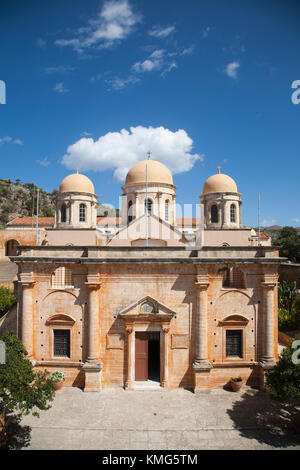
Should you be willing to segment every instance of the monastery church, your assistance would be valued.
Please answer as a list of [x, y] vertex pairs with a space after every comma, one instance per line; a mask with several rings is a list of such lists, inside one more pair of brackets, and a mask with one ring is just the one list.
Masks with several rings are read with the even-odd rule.
[[[36, 244], [23, 230], [24, 238], [8, 256], [18, 266], [16, 329], [35, 368], [64, 372], [66, 379], [64, 385], [81, 387], [86, 391], [99, 391], [106, 387], [123, 387], [128, 390], [141, 389], [171, 389], [183, 387], [196, 391], [225, 386], [232, 377], [242, 376], [244, 382], [254, 387], [263, 387], [265, 370], [273, 367], [277, 360], [277, 292], [278, 270], [281, 261], [277, 248], [258, 241], [256, 231], [242, 225], [241, 198], [235, 180], [219, 171], [204, 182], [200, 203], [203, 209], [201, 221], [176, 218], [176, 189], [170, 170], [160, 162], [148, 158], [135, 164], [129, 171], [123, 186], [121, 217], [97, 219], [97, 199], [92, 181], [83, 174], [70, 174], [61, 182], [56, 203], [55, 221], [39, 231], [40, 242]], [[23, 229], [7, 225], [6, 233], [17, 240]], [[195, 204], [200, 202], [195, 194]]]

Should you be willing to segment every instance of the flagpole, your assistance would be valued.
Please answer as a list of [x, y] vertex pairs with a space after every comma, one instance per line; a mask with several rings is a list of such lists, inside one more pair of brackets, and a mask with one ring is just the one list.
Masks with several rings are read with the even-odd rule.
[[145, 216], [146, 224], [146, 245], [148, 248], [148, 165], [147, 160], [146, 165], [146, 203], [145, 208], [146, 218]]
[[260, 221], [260, 191], [258, 194], [258, 246], [261, 246], [261, 238]]
[[36, 245], [38, 245], [38, 225], [39, 209], [39, 189], [37, 189], [37, 211], [36, 228]]

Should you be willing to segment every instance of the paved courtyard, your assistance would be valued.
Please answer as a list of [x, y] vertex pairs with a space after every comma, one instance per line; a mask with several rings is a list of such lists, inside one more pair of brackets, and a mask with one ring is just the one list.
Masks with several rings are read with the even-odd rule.
[[289, 410], [281, 408], [272, 402], [265, 393], [245, 387], [241, 393], [235, 393], [221, 389], [197, 395], [183, 389], [172, 391], [136, 391], [130, 392], [119, 389], [109, 389], [96, 393], [84, 393], [78, 388], [65, 388], [58, 392], [51, 410], [41, 412], [40, 418], [25, 416], [20, 424], [29, 438], [27, 449], [86, 449], [107, 450], [122, 449], [135, 450], [140, 449], [191, 450], [214, 449], [300, 449], [300, 436], [294, 431], [289, 418]]

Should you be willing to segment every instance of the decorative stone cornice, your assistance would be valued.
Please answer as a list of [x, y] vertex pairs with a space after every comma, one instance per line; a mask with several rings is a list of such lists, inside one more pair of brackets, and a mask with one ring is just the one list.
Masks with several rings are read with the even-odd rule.
[[192, 366], [195, 371], [210, 371], [213, 367], [210, 362], [201, 362], [196, 360], [196, 361], [193, 362]]
[[197, 289], [203, 291], [207, 290], [209, 286], [209, 282], [203, 283], [205, 282], [200, 282], [196, 281], [194, 284]]
[[87, 362], [82, 365], [82, 369], [86, 372], [99, 372], [102, 370], [103, 364], [100, 362]]
[[264, 281], [261, 283], [262, 288], [267, 289], [274, 289], [276, 287], [277, 283], [278, 282], [274, 282]]

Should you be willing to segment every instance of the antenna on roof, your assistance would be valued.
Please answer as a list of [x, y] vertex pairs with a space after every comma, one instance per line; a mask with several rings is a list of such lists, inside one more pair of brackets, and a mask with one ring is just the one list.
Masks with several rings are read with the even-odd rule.
[[36, 244], [37, 246], [39, 241], [38, 230], [38, 225], [39, 209], [39, 190], [37, 187], [37, 210], [36, 227]]
[[[148, 162], [146, 162], [146, 194], [145, 211], [146, 229], [146, 246], [148, 247], [149, 242], [148, 241]], [[149, 152], [148, 152], [148, 161], [150, 158], [151, 153]]]

